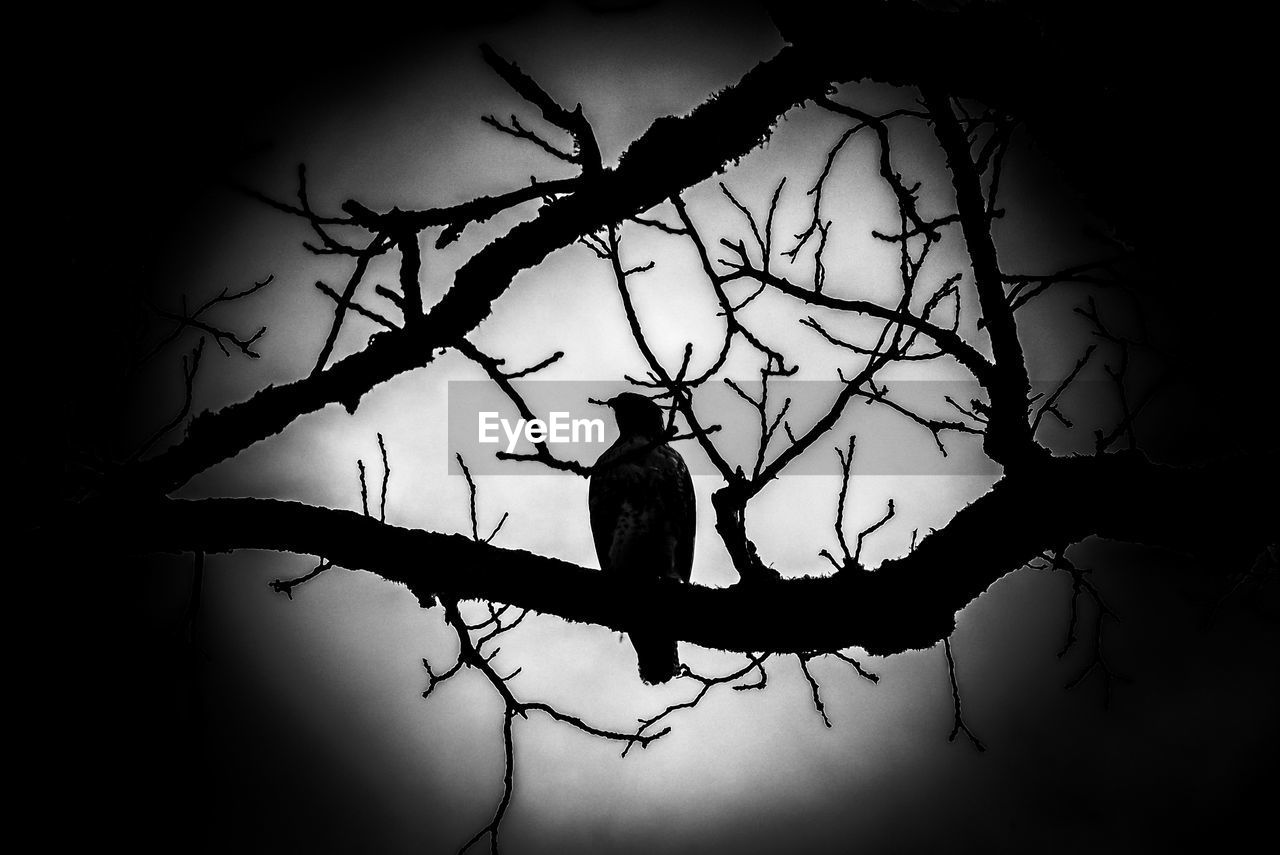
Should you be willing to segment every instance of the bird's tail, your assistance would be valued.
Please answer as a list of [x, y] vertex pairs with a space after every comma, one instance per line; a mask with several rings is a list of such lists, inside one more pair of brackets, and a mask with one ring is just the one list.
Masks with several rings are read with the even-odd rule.
[[651, 684], [665, 683], [674, 677], [680, 668], [676, 641], [668, 637], [643, 633], [631, 633], [631, 642], [637, 654], [639, 675], [644, 682]]

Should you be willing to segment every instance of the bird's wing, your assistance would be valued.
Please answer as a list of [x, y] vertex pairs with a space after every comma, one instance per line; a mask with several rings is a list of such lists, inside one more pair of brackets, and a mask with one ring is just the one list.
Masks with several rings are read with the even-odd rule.
[[596, 552], [601, 569], [609, 573], [612, 569], [609, 558], [617, 522], [622, 509], [622, 494], [599, 473], [591, 477], [588, 496], [591, 529]]
[[603, 453], [595, 465], [600, 468], [590, 477], [588, 501], [591, 528], [598, 561], [602, 570], [610, 572], [615, 569], [610, 558], [620, 521], [624, 515], [631, 516], [630, 504], [636, 491], [631, 485], [638, 480], [637, 473], [635, 463], [614, 464], [618, 457], [627, 450], [619, 441]]
[[664, 445], [655, 450], [657, 465], [661, 470], [659, 496], [670, 535], [673, 539], [673, 570], [682, 581], [689, 581], [693, 565], [696, 522], [696, 504], [691, 477], [682, 458], [674, 449]]
[[658, 446], [643, 452], [640, 458], [627, 459], [626, 455], [636, 453], [635, 443], [620, 442], [600, 457], [602, 467], [592, 477], [588, 493], [592, 533], [600, 566], [604, 571], [649, 577], [673, 575], [687, 582], [692, 568], [694, 527], [694, 500], [691, 480], [680, 456], [665, 446]]

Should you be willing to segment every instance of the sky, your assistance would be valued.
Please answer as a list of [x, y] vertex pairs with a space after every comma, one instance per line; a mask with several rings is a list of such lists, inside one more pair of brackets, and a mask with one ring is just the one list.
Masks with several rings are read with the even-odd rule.
[[[1137, 677], [1104, 713], [1097, 679], [1070, 693], [1061, 688], [1087, 660], [1087, 643], [1057, 659], [1066, 626], [1070, 580], [1026, 570], [1007, 576], [959, 614], [953, 641], [967, 720], [989, 748], [947, 742], [953, 710], [942, 647], [863, 661], [882, 678], [872, 686], [836, 660], [813, 664], [834, 727], [823, 728], [795, 659], [777, 662], [764, 691], [714, 693], [654, 745], [619, 760], [617, 747], [542, 719], [516, 722], [516, 792], [501, 834], [508, 852], [915, 851], [956, 844], [1006, 851], [1129, 851], [1178, 834], [1177, 820], [1199, 833], [1249, 800], [1265, 723], [1276, 715], [1275, 678], [1257, 676], [1276, 631], [1236, 610], [1215, 633], [1197, 631], [1203, 583], [1178, 560], [1092, 545], [1078, 554], [1105, 567], [1096, 582], [1126, 620], [1105, 636], [1117, 670]], [[463, 674], [423, 700], [425, 657], [439, 671], [457, 648], [438, 610], [423, 611], [407, 590], [369, 574], [334, 568], [284, 598], [266, 584], [306, 572], [311, 558], [251, 552], [209, 558], [197, 628], [200, 663], [187, 688], [201, 721], [208, 774], [224, 782], [194, 814], [213, 845], [245, 851], [452, 851], [489, 819], [501, 789], [500, 705], [479, 675]], [[278, 87], [242, 108], [220, 103], [246, 153], [231, 165], [236, 178], [278, 198], [293, 196], [296, 164], [306, 162], [313, 207], [330, 213], [350, 197], [375, 209], [441, 206], [566, 173], [564, 166], [480, 122], [489, 113], [543, 127], [479, 58], [481, 41], [517, 63], [564, 105], [582, 104], [608, 165], [657, 117], [685, 112], [782, 47], [762, 10], [660, 4], [599, 14], [577, 4], [553, 4], [433, 32], [399, 33], [385, 52], [368, 49], [346, 59], [341, 76], [272, 74]], [[468, 529], [466, 484], [450, 466], [448, 383], [482, 379], [476, 367], [451, 354], [372, 389], [353, 416], [332, 405], [191, 481], [182, 496], [253, 495], [359, 510], [357, 459], [379, 478], [377, 433], [384, 435], [391, 465], [387, 522], [451, 533]], [[347, 264], [305, 252], [306, 225], [223, 188], [201, 186], [164, 227], [148, 272], [156, 302], [206, 296], [274, 275], [273, 285], [218, 316], [239, 330], [268, 326], [256, 361], [206, 350], [194, 409], [215, 409], [310, 371], [332, 313], [315, 280], [340, 287]], [[866, 543], [868, 565], [905, 553], [913, 531], [938, 527], [994, 483], [974, 441], [956, 437], [943, 461], [924, 431], [860, 406], [806, 456], [806, 474], [782, 478], [753, 501], [746, 520], [764, 560], [789, 576], [822, 571], [819, 549], [834, 549], [835, 447], [856, 433], [861, 461], [929, 459], [924, 469], [870, 465], [851, 482], [851, 531], [877, 520], [892, 497], [899, 514]], [[521, 274], [470, 340], [519, 367], [563, 349], [566, 357], [539, 376], [575, 388], [643, 372], [606, 265], [578, 244]], [[523, 669], [512, 690], [617, 730], [692, 693], [688, 680], [654, 688], [637, 681], [630, 647], [615, 633], [534, 615], [504, 644], [498, 670]], [[811, 185], [846, 121], [811, 109], [791, 111], [765, 147], [684, 196], [705, 236], [748, 237], [719, 180], [757, 213], [785, 175], [778, 229], [783, 244], [808, 221]], [[890, 196], [876, 174], [874, 137], [861, 133], [841, 154], [824, 197], [823, 215], [834, 221], [826, 263], [830, 293], [894, 300], [896, 257], [868, 233], [897, 226]], [[496, 542], [595, 567], [583, 480], [518, 464], [477, 465], [482, 529], [511, 513]], [[1024, 141], [1012, 151], [997, 238], [1006, 271], [1045, 272], [1100, 254], [1077, 202]], [[722, 321], [690, 250], [679, 239], [627, 225], [622, 250], [627, 266], [657, 262], [632, 284], [639, 311], [658, 353], [674, 368], [686, 340], [703, 361], [714, 353]], [[1050, 294], [1019, 320], [1032, 378], [1051, 384], [1071, 369], [1088, 335], [1071, 311], [1081, 292]], [[799, 380], [830, 381], [844, 361], [797, 321], [813, 313], [853, 335], [867, 328], [766, 293], [744, 318], [803, 365]], [[945, 214], [950, 197], [942, 157], [919, 127], [894, 125], [894, 166], [921, 186], [923, 213]], [[442, 252], [424, 240], [424, 297], [434, 301], [470, 254], [537, 212], [532, 203], [494, 217]], [[711, 523], [715, 477], [696, 478], [700, 516], [693, 582], [722, 587], [736, 578]], [[154, 613], [181, 615], [188, 585], [184, 559], [162, 559], [140, 571]], [[985, 349], [958, 234], [951, 232], [924, 271], [926, 284], [965, 271], [962, 333]], [[159, 421], [180, 396], [175, 351], [136, 386], [131, 406]], [[892, 369], [895, 383], [929, 392], [966, 379], [959, 366], [938, 362]], [[913, 96], [867, 84], [842, 88], [838, 98], [878, 111]], [[356, 316], [344, 328], [334, 358], [356, 352], [378, 328]], [[682, 644], [683, 660], [706, 673], [740, 659]], [[751, 380], [759, 361], [736, 345], [725, 374]], [[1085, 431], [1050, 434], [1055, 451], [1087, 448]], [[365, 282], [394, 282], [395, 255], [376, 262]], [[716, 398], [715, 418], [740, 424], [753, 416]], [[711, 471], [692, 445], [682, 449], [695, 472]], [[1107, 415], [1077, 399], [1083, 423]], [[792, 275], [804, 282], [813, 269], [803, 254]], [[365, 284], [360, 301], [391, 311]], [[323, 67], [318, 50], [295, 59]]]

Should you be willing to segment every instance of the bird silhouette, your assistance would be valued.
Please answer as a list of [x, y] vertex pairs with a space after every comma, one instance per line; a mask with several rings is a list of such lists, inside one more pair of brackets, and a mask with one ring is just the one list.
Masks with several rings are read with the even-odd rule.
[[[640, 394], [624, 393], [604, 402], [614, 411], [620, 437], [600, 457], [593, 468], [589, 488], [590, 524], [601, 570], [631, 582], [644, 583], [666, 578], [685, 583], [690, 579], [694, 549], [696, 507], [691, 478], [682, 457], [664, 441], [663, 410]], [[657, 628], [631, 632], [629, 637], [637, 654], [639, 675], [648, 684], [668, 682], [680, 669], [676, 639]], [[653, 615], [655, 622], [661, 624], [662, 615]]]

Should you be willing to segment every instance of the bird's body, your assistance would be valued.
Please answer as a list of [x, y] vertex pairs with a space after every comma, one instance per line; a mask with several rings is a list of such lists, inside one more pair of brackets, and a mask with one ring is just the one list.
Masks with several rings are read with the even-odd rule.
[[[688, 583], [692, 569], [696, 508], [691, 478], [681, 456], [662, 441], [661, 411], [646, 398], [625, 393], [611, 402], [619, 421], [620, 438], [597, 460], [590, 482], [589, 499], [591, 526], [598, 558], [603, 571], [639, 584], [665, 578]], [[631, 632], [631, 641], [637, 652], [640, 676], [645, 682], [658, 683], [671, 679], [679, 668], [676, 640], [660, 631]]]

